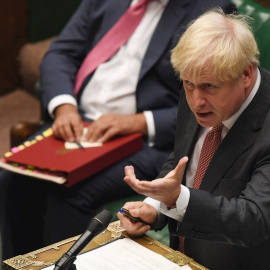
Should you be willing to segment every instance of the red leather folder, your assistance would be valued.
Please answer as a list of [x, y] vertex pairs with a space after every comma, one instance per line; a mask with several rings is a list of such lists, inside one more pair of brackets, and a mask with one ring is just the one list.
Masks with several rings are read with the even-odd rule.
[[0, 162], [0, 166], [12, 171], [45, 180], [49, 180], [69, 187], [93, 175], [136, 152], [142, 148], [142, 134], [138, 133], [116, 137], [100, 146], [91, 148], [67, 150], [64, 146], [64, 142], [55, 138], [53, 135], [46, 137], [26, 148], [5, 158]]

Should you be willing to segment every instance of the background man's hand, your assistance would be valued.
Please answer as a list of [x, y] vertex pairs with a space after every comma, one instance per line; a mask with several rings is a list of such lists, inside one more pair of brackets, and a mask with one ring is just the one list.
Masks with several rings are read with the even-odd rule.
[[73, 142], [74, 140], [75, 139], [80, 140], [83, 130], [83, 123], [82, 119], [77, 110], [77, 108], [70, 104], [65, 104], [58, 106], [55, 110], [55, 119], [52, 126], [54, 136], [63, 140]]
[[140, 132], [147, 135], [147, 126], [145, 118], [143, 113], [138, 114], [123, 115], [117, 114], [105, 114], [92, 123], [88, 128], [88, 132], [85, 137], [86, 141], [94, 142], [96, 141], [101, 142], [105, 142], [109, 140], [113, 137], [117, 135], [123, 135], [130, 134], [136, 132]]
[[[152, 206], [146, 203], [142, 202], [127, 202], [123, 207], [129, 210], [129, 212], [132, 216], [137, 217], [150, 224], [154, 223], [156, 220], [158, 215], [156, 209]], [[132, 222], [129, 218], [118, 212], [117, 216], [120, 220], [120, 224], [122, 228], [126, 229], [127, 233], [132, 236], [139, 236], [143, 234], [147, 231], [151, 229], [150, 225], [142, 226], [144, 225], [140, 222]]]
[[[136, 132], [140, 132], [146, 135], [147, 133], [147, 125], [145, 117], [143, 113], [126, 115], [114, 114], [105, 114], [93, 122], [89, 125], [87, 133], [84, 138], [85, 141], [96, 142], [96, 141], [104, 143], [112, 138], [117, 135], [123, 135], [130, 134]], [[63, 140], [72, 142], [75, 139], [80, 140], [82, 135], [83, 127], [83, 123], [82, 119], [77, 110], [77, 108], [70, 104], [65, 104], [58, 106], [55, 110], [55, 119], [52, 126], [53, 132], [55, 137], [63, 139]]]
[[156, 179], [152, 181], [141, 181], [137, 179], [134, 170], [133, 166], [125, 166], [125, 175], [124, 181], [133, 189], [138, 193], [150, 197], [159, 201], [166, 205], [168, 207], [172, 207], [176, 202], [180, 194], [181, 190], [181, 185], [182, 179], [188, 159], [187, 157], [183, 157], [179, 162], [175, 169], [171, 171], [163, 178]]

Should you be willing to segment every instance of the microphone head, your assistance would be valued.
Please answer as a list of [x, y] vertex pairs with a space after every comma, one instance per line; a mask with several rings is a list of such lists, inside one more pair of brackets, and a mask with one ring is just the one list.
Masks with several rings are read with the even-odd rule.
[[98, 214], [93, 218], [97, 220], [106, 228], [107, 228], [113, 217], [113, 216], [108, 210], [104, 210]]
[[101, 223], [104, 227], [105, 228], [107, 228], [113, 217], [113, 215], [107, 210], [103, 210], [103, 211], [96, 215], [93, 219], [94, 219]]

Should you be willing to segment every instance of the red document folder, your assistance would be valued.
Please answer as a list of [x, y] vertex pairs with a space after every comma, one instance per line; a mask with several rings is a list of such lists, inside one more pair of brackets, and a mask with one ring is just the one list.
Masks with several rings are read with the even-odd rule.
[[71, 186], [94, 174], [99, 172], [104, 169], [125, 158], [134, 153], [142, 148], [142, 134], [138, 133], [121, 136], [115, 138], [105, 143], [101, 146], [91, 148], [67, 150], [64, 146], [64, 142], [55, 138], [53, 135], [46, 137], [39, 141], [8, 157], [1, 159], [0, 166], [6, 169], [19, 173], [46, 180], [53, 181], [60, 184], [64, 184], [67, 186]]

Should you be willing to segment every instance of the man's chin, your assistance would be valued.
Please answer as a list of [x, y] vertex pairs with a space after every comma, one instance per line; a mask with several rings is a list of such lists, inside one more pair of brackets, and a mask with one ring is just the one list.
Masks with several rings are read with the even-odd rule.
[[212, 111], [208, 112], [201, 113], [197, 112], [193, 112], [195, 116], [197, 121], [199, 124], [200, 125], [207, 128], [208, 127], [213, 127], [215, 126], [225, 119], [224, 116], [222, 117], [223, 116]]
[[207, 117], [204, 118], [200, 117], [196, 117], [196, 119], [199, 125], [201, 125], [201, 126], [206, 128], [215, 126], [217, 122], [212, 119], [210, 119]]

